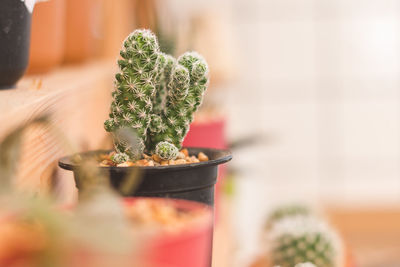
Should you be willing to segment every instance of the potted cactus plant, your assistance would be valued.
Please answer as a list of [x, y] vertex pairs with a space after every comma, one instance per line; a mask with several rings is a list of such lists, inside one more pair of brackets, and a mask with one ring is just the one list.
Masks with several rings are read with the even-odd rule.
[[[107, 155], [107, 151], [93, 151], [79, 154], [79, 158], [92, 157], [103, 157], [103, 163], [100, 168], [109, 173], [113, 187], [117, 188], [124, 183], [126, 177], [135, 169], [140, 169], [142, 178], [138, 186], [126, 195], [134, 196], [170, 197], [198, 201], [212, 205], [214, 198], [214, 186], [216, 182], [218, 165], [227, 162], [232, 158], [229, 151], [224, 150], [200, 148], [190, 148], [180, 151], [194, 114], [200, 105], [208, 83], [208, 66], [202, 56], [195, 52], [189, 52], [185, 53], [177, 59], [161, 52], [155, 35], [150, 30], [136, 30], [125, 39], [120, 54], [121, 58], [118, 62], [119, 70], [115, 77], [115, 89], [112, 95], [113, 99], [109, 117], [104, 124], [106, 131], [112, 134], [114, 142], [114, 152]], [[62, 158], [59, 163], [60, 167], [70, 170], [75, 170], [80, 163], [72, 161], [77, 155]], [[74, 172], [76, 182], [79, 190], [80, 183], [79, 174]], [[128, 130], [135, 134], [120, 134], [124, 130]]]

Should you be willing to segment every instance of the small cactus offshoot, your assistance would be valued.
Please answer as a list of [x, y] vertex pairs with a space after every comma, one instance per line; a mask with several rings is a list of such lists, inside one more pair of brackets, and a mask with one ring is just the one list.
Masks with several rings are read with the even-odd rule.
[[177, 156], [179, 152], [179, 150], [172, 144], [168, 142], [159, 142], [156, 147], [155, 152], [160, 158], [164, 160], [168, 160], [175, 159]]
[[292, 216], [276, 222], [268, 232], [269, 255], [273, 264], [283, 267], [292, 267], [300, 263], [308, 262], [314, 264], [319, 267], [336, 267], [340, 266], [342, 259], [341, 241], [333, 229], [323, 222], [313, 217], [299, 216]]
[[117, 164], [119, 164], [125, 162], [129, 160], [129, 156], [125, 153], [117, 153], [111, 156], [111, 160]]
[[[120, 52], [121, 58], [118, 62], [119, 70], [115, 77], [115, 90], [112, 94], [113, 98], [109, 118], [104, 124], [106, 131], [113, 133], [122, 128], [134, 129], [140, 141], [134, 146], [114, 138], [114, 145], [116, 152], [127, 154], [130, 160], [136, 160], [140, 158], [143, 152], [156, 153], [163, 159], [174, 159], [177, 155], [176, 151], [180, 149], [184, 138], [189, 130], [189, 126], [193, 119], [193, 115], [200, 105], [205, 91], [208, 85], [208, 67], [203, 57], [195, 52], [186, 52], [176, 60], [171, 56], [161, 52], [155, 35], [150, 30], [135, 30], [124, 41], [122, 50]], [[169, 143], [169, 149], [162, 148], [167, 146], [165, 142]], [[120, 160], [122, 156], [117, 156], [114, 160]]]

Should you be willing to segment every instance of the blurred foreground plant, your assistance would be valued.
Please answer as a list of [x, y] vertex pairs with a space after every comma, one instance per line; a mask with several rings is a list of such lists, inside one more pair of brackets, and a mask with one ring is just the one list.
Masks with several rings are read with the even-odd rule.
[[[24, 125], [19, 127], [4, 138], [0, 145], [0, 266], [18, 267], [35, 266], [41, 267], [74, 266], [133, 266], [135, 246], [133, 235], [123, 211], [122, 203], [118, 195], [108, 187], [108, 179], [93, 160], [81, 159], [79, 170], [80, 174], [85, 182], [82, 188], [82, 198], [72, 215], [70, 207], [55, 207], [51, 198], [44, 196], [35, 196], [15, 191], [12, 186], [12, 182], [16, 175], [21, 149], [21, 139], [24, 131], [32, 124], [48, 124], [48, 116], [41, 116]], [[134, 171], [130, 181], [136, 179]]]

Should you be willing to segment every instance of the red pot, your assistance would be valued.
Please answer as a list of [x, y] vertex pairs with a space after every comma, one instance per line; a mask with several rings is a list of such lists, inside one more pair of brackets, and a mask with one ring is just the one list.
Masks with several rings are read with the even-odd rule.
[[[213, 226], [212, 211], [210, 207], [200, 203], [190, 201], [173, 199], [147, 198], [151, 201], [156, 201], [173, 203], [176, 208], [185, 211], [206, 211], [204, 214], [204, 221], [201, 217], [201, 223], [193, 227], [189, 226], [176, 233], [158, 233], [151, 237], [149, 241], [143, 250], [143, 254], [144, 262], [148, 263], [148, 266], [155, 267], [207, 267], [211, 266], [212, 237], [213, 233]], [[135, 205], [136, 200], [142, 200], [146, 198], [125, 198], [125, 205]]]
[[[188, 147], [202, 147], [222, 149], [227, 149], [227, 143], [225, 131], [226, 125], [226, 117], [220, 117], [220, 118], [207, 121], [198, 122], [194, 122], [190, 125], [190, 129], [187, 135], [184, 140], [183, 146]], [[223, 184], [223, 178], [225, 177], [226, 169], [226, 165], [221, 165], [218, 171], [218, 178], [215, 189], [215, 199], [214, 204], [216, 212], [216, 218], [218, 218], [221, 189]]]
[[226, 120], [224, 117], [222, 118], [205, 122], [194, 122], [190, 125], [190, 129], [183, 143], [183, 146], [188, 147], [205, 147], [221, 149], [227, 149], [227, 143], [225, 133], [225, 128]]

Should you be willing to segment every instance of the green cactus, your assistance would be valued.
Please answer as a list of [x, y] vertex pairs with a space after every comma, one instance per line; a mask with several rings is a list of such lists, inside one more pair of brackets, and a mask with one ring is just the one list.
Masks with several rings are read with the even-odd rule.
[[[189, 126], [193, 119], [193, 115], [201, 103], [203, 96], [208, 84], [208, 68], [206, 62], [201, 56], [194, 52], [187, 52], [179, 58], [169, 75], [166, 91], [167, 91], [165, 106], [161, 114], [153, 116], [154, 123], [150, 129], [150, 141], [149, 148], [152, 151], [157, 143], [164, 141], [168, 142], [180, 149], [183, 140], [189, 130]], [[168, 78], [168, 73], [164, 75]]]
[[166, 142], [159, 142], [156, 147], [155, 152], [160, 158], [164, 160], [168, 160], [176, 158], [179, 152], [179, 151], [173, 144]]
[[[106, 131], [113, 133], [123, 127], [136, 130], [139, 141], [135, 146], [126, 142], [121, 142], [118, 138], [114, 138], [114, 146], [117, 154], [114, 158], [119, 161], [125, 155], [117, 155], [123, 152], [132, 160], [136, 160], [140, 158], [143, 152], [154, 153], [158, 144], [162, 141], [164, 147], [166, 141], [176, 148], [170, 151], [175, 151], [179, 149], [193, 119], [193, 113], [198, 109], [208, 84], [208, 67], [204, 59], [198, 54], [194, 52], [188, 52], [184, 54], [176, 61], [172, 56], [161, 53], [155, 36], [150, 30], [136, 30], [125, 39], [121, 53], [121, 58], [118, 62], [120, 72], [116, 75], [115, 90], [112, 94], [113, 100], [109, 117], [104, 124]], [[163, 154], [166, 158], [176, 157], [175, 152], [167, 156]], [[162, 148], [157, 151], [164, 151]]]
[[278, 265], [282, 267], [291, 267], [297, 264], [307, 262], [312, 263], [319, 267], [336, 267], [341, 266], [342, 255], [341, 244], [340, 240], [336, 233], [326, 224], [312, 217], [299, 215], [286, 218], [276, 222], [270, 230], [268, 234], [269, 254], [274, 265]]
[[125, 162], [129, 160], [129, 156], [125, 153], [117, 153], [113, 155], [112, 154], [111, 159], [112, 161], [118, 164]]
[[294, 205], [290, 205], [282, 206], [277, 208], [273, 211], [271, 213], [268, 217], [266, 224], [267, 229], [271, 228], [274, 223], [285, 218], [292, 216], [300, 215], [307, 216], [312, 214], [312, 212], [307, 206], [296, 204], [292, 204]]

